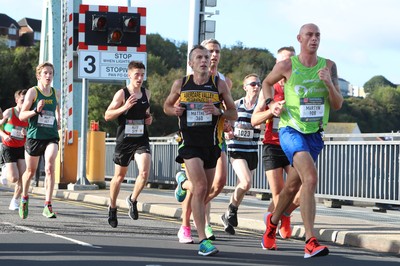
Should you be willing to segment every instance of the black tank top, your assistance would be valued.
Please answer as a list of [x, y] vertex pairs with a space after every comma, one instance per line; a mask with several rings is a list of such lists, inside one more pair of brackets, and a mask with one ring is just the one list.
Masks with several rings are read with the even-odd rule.
[[183, 141], [183, 145], [202, 147], [208, 147], [220, 144], [219, 143], [218, 132], [218, 127], [217, 127], [220, 116], [207, 115], [201, 110], [203, 105], [211, 100], [216, 107], [220, 109], [221, 101], [221, 97], [219, 93], [217, 85], [218, 83], [218, 77], [214, 76], [210, 77], [207, 83], [200, 85], [195, 84], [193, 80], [193, 75], [190, 75], [183, 78], [182, 86], [180, 96], [180, 102], [186, 109], [181, 117], [179, 117], [179, 125], [180, 131]]
[[[117, 142], [123, 141], [125, 139], [129, 139], [129, 141], [138, 141], [148, 140], [148, 133], [147, 128], [144, 124], [144, 120], [146, 117], [146, 111], [150, 106], [146, 93], [145, 87], [141, 87], [142, 96], [133, 107], [123, 114], [118, 117]], [[126, 86], [123, 90], [124, 94], [125, 102], [130, 97], [130, 93]]]

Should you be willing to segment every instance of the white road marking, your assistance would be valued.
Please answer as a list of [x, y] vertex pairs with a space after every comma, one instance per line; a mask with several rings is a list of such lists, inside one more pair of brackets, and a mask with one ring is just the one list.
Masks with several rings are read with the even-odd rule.
[[39, 234], [44, 234], [52, 237], [59, 238], [81, 245], [86, 247], [97, 248], [101, 248], [103, 247], [92, 245], [92, 244], [81, 241], [71, 238], [56, 234], [52, 233], [48, 233], [23, 226], [19, 226], [11, 223], [5, 222], [2, 223], [17, 228], [34, 233]]

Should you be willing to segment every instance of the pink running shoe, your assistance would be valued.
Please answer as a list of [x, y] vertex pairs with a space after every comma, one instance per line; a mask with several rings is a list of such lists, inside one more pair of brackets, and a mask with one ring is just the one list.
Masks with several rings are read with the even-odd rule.
[[194, 243], [193, 239], [191, 235], [191, 231], [190, 226], [181, 226], [179, 231], [177, 235], [179, 239], [179, 243], [189, 244]]

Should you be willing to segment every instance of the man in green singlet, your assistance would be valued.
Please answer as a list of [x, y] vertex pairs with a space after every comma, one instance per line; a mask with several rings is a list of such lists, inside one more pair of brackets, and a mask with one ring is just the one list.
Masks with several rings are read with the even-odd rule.
[[[333, 61], [316, 56], [320, 41], [320, 32], [318, 26], [314, 24], [307, 24], [302, 26], [297, 37], [301, 47], [299, 55], [277, 63], [268, 76], [264, 79], [262, 92], [266, 100], [266, 104], [275, 116], [280, 116], [279, 135], [281, 146], [295, 171], [290, 171], [285, 185], [279, 196], [279, 200], [274, 213], [269, 213], [265, 218], [267, 227], [262, 240], [261, 244], [264, 249], [276, 249], [276, 235], [277, 225], [283, 213], [289, 207], [301, 185], [300, 203], [301, 213], [305, 230], [306, 241], [304, 258], [329, 255], [329, 248], [319, 244], [314, 234], [314, 223], [316, 210], [315, 199], [315, 194], [318, 178], [315, 162], [324, 145], [322, 137], [322, 132], [328, 121], [330, 108], [337, 110], [341, 108], [343, 100], [338, 83], [338, 78], [336, 65]], [[285, 78], [284, 95], [284, 100], [275, 102], [273, 98], [273, 84]]]

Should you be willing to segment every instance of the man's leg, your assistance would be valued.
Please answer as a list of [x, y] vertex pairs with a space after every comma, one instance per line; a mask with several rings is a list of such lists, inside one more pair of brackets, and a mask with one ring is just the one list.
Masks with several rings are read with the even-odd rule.
[[275, 206], [278, 203], [279, 199], [279, 194], [283, 188], [284, 184], [283, 175], [283, 168], [278, 168], [274, 169], [268, 170], [265, 172], [272, 195], [272, 201], [268, 208], [268, 212], [274, 212]]
[[242, 201], [244, 197], [246, 192], [250, 190], [251, 186], [251, 181], [253, 173], [249, 168], [247, 163], [245, 159], [231, 159], [231, 163], [234, 170], [238, 178], [238, 183], [231, 197], [231, 204], [232, 204], [237, 208], [238, 208]]
[[136, 179], [133, 191], [131, 198], [132, 201], [137, 201], [137, 199], [139, 195], [145, 186], [147, 182], [150, 173], [151, 157], [150, 153], [143, 153], [139, 154], [135, 153], [134, 157], [137, 164], [138, 170], [138, 175]]
[[315, 193], [318, 181], [317, 172], [314, 162], [312, 158], [308, 152], [299, 152], [294, 155], [293, 160], [293, 164], [295, 168], [299, 174], [302, 181], [302, 186], [300, 196], [301, 213], [305, 229], [306, 240], [314, 236], [314, 225], [316, 209], [315, 197]]
[[244, 197], [246, 192], [250, 190], [251, 186], [251, 181], [253, 172], [249, 168], [246, 159], [237, 159], [231, 158], [231, 164], [238, 178], [238, 181], [234, 191], [230, 199], [230, 203], [226, 212], [221, 216], [221, 220], [224, 226], [224, 231], [230, 234], [235, 234], [235, 230], [233, 227], [238, 227], [238, 221], [237, 214], [238, 208], [242, 201]]
[[296, 194], [300, 188], [301, 184], [301, 180], [300, 177], [297, 172], [293, 167], [291, 167], [287, 174], [287, 180], [283, 188], [279, 194], [279, 200], [275, 207], [275, 210], [271, 218], [272, 223], [276, 225], [277, 224], [278, 224], [280, 219], [282, 215], [289, 207], [291, 205]]
[[212, 199], [219, 195], [219, 194], [223, 189], [226, 183], [227, 175], [227, 171], [228, 167], [227, 162], [228, 164], [226, 152], [221, 152], [221, 154], [217, 161], [217, 164], [215, 170], [215, 175], [208, 194], [206, 199], [206, 203], [210, 202]]
[[26, 152], [25, 151], [26, 170], [23, 174], [22, 179], [22, 191], [21, 202], [19, 208], [19, 214], [22, 219], [23, 219], [27, 218], [28, 214], [28, 206], [29, 202], [28, 193], [30, 185], [31, 178], [34, 176], [39, 160], [39, 156], [31, 156]]
[[214, 178], [210, 184], [209, 182], [210, 187], [209, 188], [209, 192], [207, 196], [205, 201], [206, 203], [206, 207], [205, 211], [206, 215], [205, 217], [206, 221], [206, 233], [208, 238], [215, 241], [215, 237], [213, 231], [210, 225], [211, 221], [210, 222], [211, 200], [214, 198], [219, 195], [219, 194], [223, 189], [226, 183], [227, 175], [227, 157], [226, 152], [221, 152], [221, 154], [217, 161]]
[[[44, 155], [45, 161], [45, 170], [46, 178], [45, 176], [46, 182], [45, 181], [46, 189], [46, 193], [45, 200], [51, 202], [52, 199], [55, 182], [55, 161], [57, 156], [58, 148], [58, 144], [54, 143], [49, 143], [46, 148]], [[36, 173], [36, 168], [35, 171]]]
[[119, 195], [121, 183], [122, 183], [124, 179], [128, 169], [128, 167], [122, 166], [115, 164], [114, 166], [115, 170], [114, 171], [114, 175], [110, 183], [110, 207], [113, 208], [117, 208], [116, 203], [118, 195]]
[[127, 197], [126, 200], [129, 209], [128, 213], [130, 218], [134, 220], [138, 220], [139, 216], [137, 205], [137, 199], [139, 195], [145, 186], [147, 182], [149, 175], [150, 169], [151, 157], [150, 153], [135, 153], [134, 157], [137, 164], [138, 170], [138, 175], [136, 179], [132, 194]]
[[26, 168], [26, 164], [25, 159], [20, 159], [17, 161], [18, 175], [18, 179], [15, 186], [14, 198], [17, 199], [19, 199], [22, 193], [22, 178], [24, 171], [25, 173]]
[[122, 183], [125, 177], [128, 167], [126, 166], [122, 166], [115, 164], [114, 165], [114, 175], [110, 183], [110, 202], [108, 212], [109, 212], [108, 217], [108, 222], [110, 226], [114, 228], [118, 226], [117, 212], [117, 208], [116, 204], [117, 200], [120, 190], [121, 183]]
[[[193, 217], [195, 222], [198, 233], [199, 241], [206, 239], [205, 230], [205, 200], [208, 190], [207, 178], [206, 173], [203, 167], [203, 161], [199, 158], [194, 158], [185, 160], [186, 171], [188, 172], [188, 177], [192, 184], [192, 200], [191, 204]], [[214, 174], [215, 170], [214, 168], [212, 172]]]
[[279, 196], [279, 200], [275, 207], [274, 213], [268, 213], [265, 218], [266, 230], [263, 236], [261, 244], [263, 249], [276, 249], [276, 234], [277, 226], [282, 215], [288, 208], [292, 203], [295, 196], [299, 189], [301, 185], [301, 181], [299, 176], [294, 168], [290, 168], [289, 172], [287, 174], [287, 180]]

